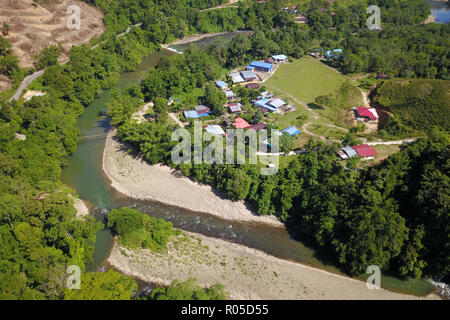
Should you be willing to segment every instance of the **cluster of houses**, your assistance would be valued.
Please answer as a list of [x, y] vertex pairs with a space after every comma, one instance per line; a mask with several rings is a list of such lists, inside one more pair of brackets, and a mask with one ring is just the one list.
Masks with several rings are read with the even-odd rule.
[[[275, 70], [274, 65], [276, 63], [282, 63], [288, 61], [288, 57], [282, 53], [278, 55], [274, 55], [268, 58], [264, 61], [253, 61], [248, 65], [242, 71], [229, 74], [233, 85], [248, 85], [255, 84], [260, 80], [256, 72], [269, 73]], [[252, 87], [256, 87], [255, 85]]]
[[286, 112], [294, 111], [295, 109], [293, 106], [289, 105], [283, 100], [279, 98], [273, 97], [273, 94], [268, 92], [264, 92], [255, 100], [251, 102], [255, 105], [264, 113], [278, 113], [283, 114]]
[[359, 156], [368, 160], [373, 158], [377, 153], [375, 149], [373, 147], [366, 144], [362, 144], [364, 145], [348, 146], [344, 147], [339, 150], [338, 153], [341, 158], [345, 160], [346, 159], [352, 158], [356, 156]]
[[196, 119], [205, 116], [209, 116], [211, 113], [211, 109], [203, 105], [198, 105], [192, 110], [184, 111], [183, 113], [186, 119]]

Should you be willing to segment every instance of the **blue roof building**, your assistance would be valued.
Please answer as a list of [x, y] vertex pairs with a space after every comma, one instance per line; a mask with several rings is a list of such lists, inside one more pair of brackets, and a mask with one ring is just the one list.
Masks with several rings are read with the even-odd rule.
[[270, 63], [262, 62], [258, 61], [254, 61], [245, 68], [248, 70], [255, 70], [267, 72], [271, 72], [273, 67], [274, 66]]
[[185, 111], [183, 112], [185, 117], [185, 118], [190, 119], [188, 118], [194, 119], [199, 118], [199, 114], [194, 110], [188, 110], [190, 111]]
[[286, 132], [291, 136], [297, 135], [301, 133], [295, 126], [292, 126], [287, 128], [283, 130], [282, 131], [282, 132]]
[[226, 83], [223, 81], [216, 81], [216, 85], [221, 89], [227, 89], [228, 87], [227, 83]]

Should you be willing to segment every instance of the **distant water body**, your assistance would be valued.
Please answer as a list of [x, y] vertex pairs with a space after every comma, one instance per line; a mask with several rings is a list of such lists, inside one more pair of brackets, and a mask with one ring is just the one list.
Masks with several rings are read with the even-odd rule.
[[450, 6], [445, 2], [430, 0], [426, 0], [426, 2], [430, 5], [431, 9], [431, 13], [435, 18], [435, 22], [438, 23], [448, 23], [450, 20]]

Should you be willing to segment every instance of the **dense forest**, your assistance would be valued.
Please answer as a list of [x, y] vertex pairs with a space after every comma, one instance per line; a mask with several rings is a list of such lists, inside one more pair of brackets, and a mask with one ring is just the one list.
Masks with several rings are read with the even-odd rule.
[[421, 132], [426, 131], [435, 126], [447, 132], [450, 130], [450, 85], [449, 81], [437, 80], [418, 79], [414, 80], [394, 80], [386, 81], [377, 91], [375, 102], [381, 106], [387, 108], [392, 114], [384, 128], [389, 134], [400, 137], [414, 136]]
[[[106, 30], [96, 50], [86, 46], [72, 47], [68, 64], [57, 66], [55, 58], [58, 48], [49, 48], [39, 56], [37, 67], [48, 67], [39, 82], [47, 94], [28, 101], [0, 102], [0, 243], [0, 299], [76, 299], [75, 293], [64, 290], [66, 266], [74, 263], [83, 268], [92, 257], [95, 234], [103, 226], [91, 218], [77, 219], [70, 190], [61, 184], [59, 177], [68, 156], [76, 149], [78, 136], [76, 120], [100, 90], [114, 86], [121, 72], [133, 70], [140, 64], [142, 57], [170, 40], [194, 33], [242, 29], [256, 31], [250, 38], [237, 36], [228, 44], [219, 41], [204, 52], [194, 49], [192, 53], [164, 61], [141, 85], [122, 93], [121, 101], [112, 101], [112, 113], [118, 105], [129, 110], [112, 115], [122, 138], [144, 153], [150, 162], [169, 162], [166, 151], [171, 149], [169, 131], [162, 116], [158, 121], [137, 126], [130, 123], [128, 118], [141, 98], [159, 100], [159, 113], [167, 112], [165, 100], [172, 94], [184, 93], [191, 100], [201, 96], [190, 93], [226, 70], [242, 65], [251, 60], [282, 52], [298, 58], [317, 46], [324, 50], [341, 46], [345, 53], [342, 60], [333, 63], [344, 72], [386, 72], [392, 76], [448, 79], [449, 25], [419, 24], [430, 13], [421, 0], [376, 1], [386, 13], [382, 32], [370, 32], [365, 27], [366, 16], [364, 4], [329, 8], [326, 1], [305, 1], [302, 12], [310, 18], [308, 24], [299, 27], [290, 14], [282, 10], [285, 1], [241, 1], [238, 8], [199, 11], [223, 1], [159, 0], [84, 0], [104, 10]], [[206, 182], [225, 192], [233, 199], [245, 199], [262, 214], [276, 214], [291, 229], [306, 232], [320, 245], [329, 248], [346, 271], [352, 274], [364, 272], [367, 264], [377, 264], [405, 276], [431, 276], [448, 280], [448, 241], [449, 139], [447, 133], [435, 129], [430, 134], [391, 157], [381, 165], [368, 170], [345, 169], [336, 162], [336, 146], [312, 141], [307, 147], [308, 153], [299, 157], [276, 176], [263, 176], [252, 166], [181, 165], [179, 169], [194, 180]], [[92, 292], [84, 291], [77, 298], [126, 298], [136, 290], [132, 280], [112, 271], [105, 273], [84, 273], [85, 280], [92, 285]], [[18, 83], [24, 75], [7, 41], [0, 37], [0, 73]], [[116, 34], [137, 23], [143, 23], [124, 37], [116, 38]], [[170, 290], [161, 289], [153, 298], [174, 297]], [[212, 290], [210, 297], [222, 297], [221, 290]], [[110, 292], [111, 285], [121, 287], [121, 292]], [[207, 97], [212, 101], [217, 98], [212, 90]], [[151, 239], [144, 238], [142, 243], [150, 245]], [[204, 291], [191, 296], [204, 296]]]

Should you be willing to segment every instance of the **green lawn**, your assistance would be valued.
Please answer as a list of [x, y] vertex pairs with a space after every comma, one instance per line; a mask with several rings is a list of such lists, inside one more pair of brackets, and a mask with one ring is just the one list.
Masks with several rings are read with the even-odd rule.
[[306, 103], [312, 103], [317, 96], [334, 93], [347, 78], [335, 71], [330, 69], [318, 61], [308, 58], [295, 60], [291, 63], [281, 65], [272, 77], [264, 83], [268, 89], [282, 94], [287, 93], [293, 96], [299, 100]]

